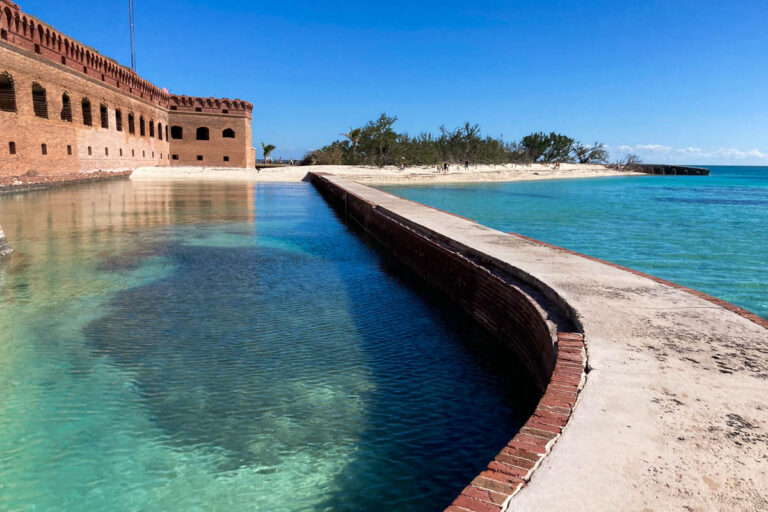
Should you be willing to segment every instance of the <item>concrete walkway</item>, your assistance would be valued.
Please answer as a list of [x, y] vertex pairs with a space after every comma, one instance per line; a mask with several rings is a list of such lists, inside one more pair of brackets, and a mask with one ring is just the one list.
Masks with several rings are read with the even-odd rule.
[[585, 333], [589, 372], [579, 403], [562, 436], [524, 489], [510, 501], [507, 510], [534, 511], [557, 511], [768, 510], [768, 331], [756, 323], [690, 293], [614, 267], [487, 228], [473, 222], [338, 177], [325, 176], [356, 195], [513, 266], [531, 278], [546, 284], [575, 310]]

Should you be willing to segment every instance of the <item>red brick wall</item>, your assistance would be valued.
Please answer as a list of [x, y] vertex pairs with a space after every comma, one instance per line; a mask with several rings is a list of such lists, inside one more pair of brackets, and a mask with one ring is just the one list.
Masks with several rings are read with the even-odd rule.
[[[255, 162], [252, 157], [251, 144], [251, 121], [250, 110], [240, 110], [220, 108], [218, 113], [211, 108], [205, 111], [197, 112], [193, 110], [169, 110], [171, 165], [213, 166], [234, 167], [255, 167]], [[208, 128], [209, 140], [197, 140], [197, 130], [202, 127]], [[173, 127], [180, 127], [182, 139], [173, 137]], [[233, 130], [234, 138], [224, 137], [224, 130]], [[229, 113], [222, 113], [221, 110], [229, 110]], [[202, 104], [203, 99], [195, 99]], [[172, 100], [171, 107], [175, 106]]]
[[[135, 73], [20, 11], [17, 5], [7, 0], [0, 0], [0, 74], [7, 73], [14, 81], [16, 112], [0, 111], [0, 176], [19, 176], [30, 172], [51, 175], [82, 171], [133, 168], [141, 166], [165, 166], [171, 163], [169, 142], [166, 136], [169, 116], [173, 115], [177, 124], [192, 127], [199, 121], [189, 117], [202, 116], [211, 129], [211, 141], [186, 140], [175, 147], [180, 159], [173, 164], [249, 167], [254, 165], [250, 127], [252, 104], [239, 100], [174, 96], [139, 77]], [[34, 114], [31, 89], [34, 82], [46, 90], [48, 117], [44, 119]], [[83, 97], [91, 101], [92, 126], [84, 126], [81, 105]], [[69, 96], [72, 108], [72, 122], [61, 119], [64, 92]], [[101, 128], [99, 110], [101, 103], [108, 107], [109, 128]], [[222, 139], [222, 130], [232, 127], [236, 139]], [[135, 134], [129, 133], [129, 116], [132, 112], [135, 118]], [[122, 131], [117, 129], [116, 110], [122, 114]], [[140, 120], [143, 116], [145, 123], [145, 135], [141, 135]], [[148, 128], [151, 121], [154, 126], [154, 138]], [[197, 154], [204, 157], [203, 162], [197, 161]], [[13, 155], [10, 142], [16, 147]]]

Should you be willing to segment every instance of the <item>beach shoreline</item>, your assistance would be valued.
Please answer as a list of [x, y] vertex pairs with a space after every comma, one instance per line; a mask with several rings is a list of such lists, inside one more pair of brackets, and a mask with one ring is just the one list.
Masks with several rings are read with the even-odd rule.
[[434, 184], [447, 184], [493, 182], [502, 182], [625, 176], [644, 176], [643, 172], [618, 171], [605, 165], [587, 164], [560, 164], [557, 168], [551, 164], [504, 164], [500, 165], [471, 165], [467, 168], [459, 165], [451, 165], [447, 173], [438, 173], [435, 167], [427, 166], [406, 167], [403, 171], [395, 167], [383, 167], [332, 165], [300, 166], [290, 166], [266, 168], [260, 170], [207, 167], [138, 167], [131, 176], [131, 180], [200, 180], [223, 181], [280, 182], [299, 182], [304, 180], [309, 172], [320, 173], [328, 173], [347, 178], [363, 184], [383, 185]]

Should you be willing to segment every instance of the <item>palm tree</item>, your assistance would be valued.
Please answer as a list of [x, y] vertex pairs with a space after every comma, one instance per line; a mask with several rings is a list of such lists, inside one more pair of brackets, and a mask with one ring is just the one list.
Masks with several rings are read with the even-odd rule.
[[275, 148], [276, 150], [276, 146], [270, 144], [266, 146], [264, 142], [260, 142], [263, 150], [265, 164], [270, 154]]
[[352, 163], [356, 163], [356, 148], [360, 141], [362, 130], [361, 128], [351, 128], [348, 133], [342, 133], [341, 135], [349, 139], [351, 143]]

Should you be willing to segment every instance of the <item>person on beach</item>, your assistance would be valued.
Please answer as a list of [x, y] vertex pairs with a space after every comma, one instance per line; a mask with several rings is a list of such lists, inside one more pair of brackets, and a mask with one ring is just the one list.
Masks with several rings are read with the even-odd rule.
[[469, 168], [469, 163], [467, 159], [465, 162], [465, 170], [468, 170]]
[[448, 166], [447, 162], [444, 161], [443, 164], [443, 173], [446, 174], [447, 174], [448, 170]]

